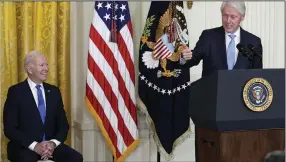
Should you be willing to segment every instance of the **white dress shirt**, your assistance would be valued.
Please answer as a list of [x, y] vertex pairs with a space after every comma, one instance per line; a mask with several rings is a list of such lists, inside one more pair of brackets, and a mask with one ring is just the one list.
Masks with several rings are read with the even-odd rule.
[[[37, 84], [35, 83], [28, 77], [27, 81], [28, 81], [29, 86], [31, 90], [35, 101], [38, 108], [38, 102], [37, 87], [36, 89]], [[44, 98], [45, 107], [46, 109], [46, 100], [45, 91], [42, 83], [39, 85], [41, 85], [41, 89], [43, 98]], [[34, 149], [36, 145], [39, 142], [34, 141], [33, 143], [29, 145], [29, 149], [33, 151], [34, 151]], [[50, 141], [54, 142], [56, 145], [57, 147], [61, 142], [55, 139], [51, 139]]]
[[[239, 42], [240, 44], [240, 26], [235, 33], [233, 33], [235, 36], [235, 40], [234, 38], [235, 42], [235, 47], [236, 47]], [[229, 44], [231, 40], [230, 36], [228, 36], [232, 33], [229, 33], [225, 32], [225, 38], [226, 52], [227, 54], [227, 51]], [[237, 48], [235, 48], [235, 60], [234, 64], [234, 66], [237, 60], [238, 52], [239, 52]]]

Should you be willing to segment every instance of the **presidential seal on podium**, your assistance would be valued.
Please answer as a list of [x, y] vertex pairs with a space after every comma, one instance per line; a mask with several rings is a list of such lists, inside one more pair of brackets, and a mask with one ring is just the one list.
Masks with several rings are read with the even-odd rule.
[[269, 82], [266, 80], [262, 78], [253, 78], [246, 83], [243, 90], [243, 99], [246, 106], [251, 110], [257, 112], [265, 111], [271, 105], [273, 98], [273, 90]]

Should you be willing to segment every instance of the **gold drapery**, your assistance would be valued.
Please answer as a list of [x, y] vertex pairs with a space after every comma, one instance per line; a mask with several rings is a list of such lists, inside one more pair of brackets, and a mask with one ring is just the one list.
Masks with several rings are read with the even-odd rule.
[[[61, 91], [69, 123], [71, 118], [70, 101], [70, 6], [69, 2], [0, 2], [0, 78], [1, 82], [0, 86], [1, 94], [0, 92], [1, 126], [1, 158], [3, 162], [7, 160], [6, 154], [7, 140], [3, 133], [3, 124], [2, 115], [4, 103], [6, 99], [7, 91], [10, 86], [24, 80], [27, 76], [24, 72], [24, 58], [27, 53], [32, 50], [38, 50], [43, 52], [46, 56], [48, 61], [49, 67], [48, 83], [58, 86]], [[70, 133], [66, 143], [70, 145]]]

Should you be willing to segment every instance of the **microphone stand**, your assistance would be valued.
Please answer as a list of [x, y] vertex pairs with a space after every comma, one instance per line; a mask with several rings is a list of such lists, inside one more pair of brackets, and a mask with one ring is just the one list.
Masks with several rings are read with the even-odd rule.
[[250, 69], [254, 68], [253, 67], [254, 53], [250, 50], [245, 47], [243, 47], [245, 46], [239, 43], [237, 46], [236, 46], [239, 51], [239, 53], [243, 55], [243, 56], [248, 58], [249, 63], [248, 67], [249, 66], [248, 68]]
[[254, 56], [255, 55], [252, 55], [252, 59], [249, 66], [250, 69], [253, 69]]
[[262, 59], [262, 54], [260, 53], [262, 53], [260, 48], [252, 48], [251, 51], [253, 52], [253, 56], [254, 54], [257, 58], [258, 56], [258, 60]]
[[254, 54], [252, 53], [250, 54], [248, 55], [250, 55], [249, 64], [249, 69], [252, 69], [253, 68]]
[[249, 63], [249, 67], [247, 68], [252, 69], [253, 67], [253, 60], [254, 58], [253, 53], [249, 53], [248, 51], [240, 51], [240, 53], [244, 56], [248, 58]]
[[262, 59], [262, 48], [261, 47], [257, 47], [249, 45], [249, 48], [253, 54], [254, 55], [259, 58], [258, 59], [258, 60]]

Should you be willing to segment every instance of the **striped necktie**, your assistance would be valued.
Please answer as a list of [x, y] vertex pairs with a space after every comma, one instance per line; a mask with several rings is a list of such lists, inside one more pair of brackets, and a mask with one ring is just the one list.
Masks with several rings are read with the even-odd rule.
[[235, 35], [233, 34], [229, 34], [231, 35], [227, 35], [231, 38], [231, 40], [228, 46], [227, 53], [227, 58], [228, 70], [232, 70], [235, 63], [235, 42], [234, 38], [235, 40]]
[[[38, 102], [38, 109], [40, 113], [41, 119], [43, 123], [44, 124], [45, 124], [46, 112], [45, 104], [44, 99], [42, 94], [41, 85], [37, 85], [36, 88], [37, 88]], [[43, 134], [43, 141], [45, 141], [45, 134]]]

